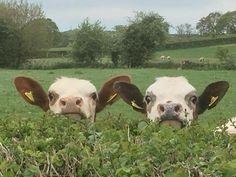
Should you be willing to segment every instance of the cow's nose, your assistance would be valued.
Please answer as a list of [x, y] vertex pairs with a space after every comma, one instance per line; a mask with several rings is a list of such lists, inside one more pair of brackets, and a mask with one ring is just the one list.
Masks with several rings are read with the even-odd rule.
[[175, 103], [167, 103], [165, 104], [158, 104], [157, 109], [160, 114], [161, 117], [171, 118], [170, 119], [174, 117], [179, 116], [179, 115], [182, 111], [183, 109], [181, 104]]
[[60, 106], [65, 108], [70, 107], [81, 107], [83, 102], [82, 98], [78, 97], [64, 97], [66, 98], [61, 98], [59, 101]]

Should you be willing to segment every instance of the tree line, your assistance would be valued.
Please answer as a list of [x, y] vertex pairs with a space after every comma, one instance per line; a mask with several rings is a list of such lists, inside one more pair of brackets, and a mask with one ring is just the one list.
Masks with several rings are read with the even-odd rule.
[[[52, 47], [64, 47], [69, 45], [73, 48], [72, 55], [75, 61], [89, 66], [98, 62], [105, 56], [109, 56], [114, 66], [125, 65], [128, 67], [137, 67], [141, 66], [150, 59], [153, 52], [158, 47], [164, 47], [168, 38], [170, 37], [169, 31], [172, 26], [161, 16], [155, 12], [135, 12], [134, 18], [129, 18], [128, 25], [116, 25], [112, 31], [107, 31], [99, 20], [92, 24], [87, 17], [73, 32], [73, 35], [64, 32], [60, 32], [55, 22], [46, 17], [41, 5], [34, 3], [28, 3], [27, 0], [16, 1], [12, 0], [10, 1], [0, 1], [0, 67], [17, 67], [28, 59], [33, 58], [41, 57], [43, 53]], [[204, 36], [215, 36], [219, 34], [236, 34], [236, 11], [223, 14], [216, 12], [211, 13], [207, 16], [200, 19], [196, 26], [199, 35]], [[190, 23], [184, 23], [175, 27], [177, 37], [187, 37], [196, 33]]]
[[59, 30], [55, 22], [50, 19], [46, 17], [44, 12], [39, 4], [29, 3], [23, 0], [19, 1], [13, 0], [8, 1], [0, 1], [0, 63], [0, 67], [17, 67], [27, 59], [34, 58], [38, 57], [43, 50], [53, 47], [58, 41], [60, 34]]

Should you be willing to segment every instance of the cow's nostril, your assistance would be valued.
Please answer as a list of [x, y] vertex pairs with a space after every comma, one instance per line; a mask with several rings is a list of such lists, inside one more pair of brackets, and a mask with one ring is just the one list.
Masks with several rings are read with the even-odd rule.
[[77, 99], [76, 101], [76, 105], [78, 105], [79, 107], [80, 103], [81, 105], [82, 99]]
[[60, 104], [63, 106], [67, 105], [66, 104], [66, 100], [64, 99], [60, 99]]
[[174, 109], [176, 113], [181, 112], [182, 108], [183, 107], [179, 104], [177, 104], [174, 108]]
[[160, 104], [159, 107], [160, 111], [163, 112], [165, 111], [164, 105]]

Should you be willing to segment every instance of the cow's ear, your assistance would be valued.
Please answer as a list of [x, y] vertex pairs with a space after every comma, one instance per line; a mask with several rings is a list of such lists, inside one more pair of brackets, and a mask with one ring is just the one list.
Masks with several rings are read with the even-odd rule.
[[36, 105], [40, 107], [45, 111], [47, 111], [49, 108], [49, 101], [46, 93], [39, 83], [32, 79], [27, 77], [16, 77], [14, 81], [15, 86], [17, 90], [25, 101], [33, 105]]
[[117, 82], [114, 84], [114, 88], [115, 90], [118, 94], [127, 104], [131, 105], [133, 109], [139, 112], [144, 113], [146, 112], [146, 105], [143, 100], [143, 96], [139, 89], [134, 85], [129, 83], [123, 82]]
[[117, 101], [119, 98], [118, 94], [116, 92], [113, 87], [114, 83], [120, 81], [130, 83], [131, 81], [130, 77], [125, 75], [120, 75], [122, 76], [117, 76], [111, 79], [104, 83], [101, 89], [98, 94], [97, 106], [96, 107], [96, 112], [99, 112], [105, 108], [105, 106], [109, 104], [110, 105]]
[[223, 98], [229, 87], [229, 83], [226, 81], [217, 81], [219, 82], [215, 82], [208, 85], [200, 96], [198, 100], [198, 114], [204, 113], [203, 112], [207, 109], [211, 109], [215, 107], [221, 100]]

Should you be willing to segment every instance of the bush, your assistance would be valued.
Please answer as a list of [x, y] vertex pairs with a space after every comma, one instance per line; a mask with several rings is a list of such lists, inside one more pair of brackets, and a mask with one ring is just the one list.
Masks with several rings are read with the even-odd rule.
[[0, 67], [10, 67], [17, 68], [23, 61], [24, 63], [24, 58], [22, 57], [21, 50], [21, 39], [18, 31], [8, 26], [4, 23], [0, 21]]
[[36, 117], [19, 117], [12, 115], [0, 118], [0, 173], [4, 176], [111, 176], [171, 176], [175, 177], [182, 176], [213, 176], [217, 177], [224, 176], [235, 176], [236, 168], [236, 150], [235, 137], [230, 137], [223, 132], [218, 134], [214, 134], [212, 129], [201, 127], [197, 125], [179, 130], [174, 130], [168, 127], [161, 127], [157, 124], [146, 121], [141, 118], [128, 119], [123, 116], [116, 117], [108, 115], [105, 117], [97, 119], [97, 123], [91, 124], [83, 120], [75, 122], [62, 116], [56, 116], [47, 114]]
[[130, 68], [137, 67], [142, 67], [144, 63], [150, 59], [150, 56], [154, 50], [157, 45], [161, 45], [165, 42], [169, 27], [168, 23], [164, 21], [163, 17], [162, 17], [158, 14], [153, 12], [147, 13], [141, 12], [137, 12], [134, 19], [132, 20], [130, 24], [125, 31], [123, 41], [122, 60], [125, 65]]
[[235, 65], [235, 61], [232, 55], [229, 54], [229, 50], [227, 48], [219, 47], [218, 47], [215, 56], [216, 54], [216, 58], [218, 58], [222, 64], [229, 65], [229, 66], [233, 66]]
[[[173, 49], [188, 48], [199, 47], [203, 47], [215, 45], [233, 44], [236, 43], [236, 36], [234, 35], [230, 35], [232, 36], [223, 36], [215, 38], [205, 37], [207, 38], [201, 38], [199, 37], [195, 39], [188, 41], [174, 41], [167, 43], [164, 47], [164, 49]], [[158, 46], [159, 49], [163, 49], [163, 46]]]
[[84, 21], [79, 28], [76, 35], [76, 39], [73, 46], [73, 50], [72, 54], [74, 58], [75, 62], [79, 62], [80, 63], [82, 62], [88, 65], [92, 64], [96, 62], [98, 58], [102, 56], [105, 40], [105, 38], [104, 27], [102, 27], [99, 21], [98, 21], [93, 24], [90, 23], [88, 19], [85, 19]]

